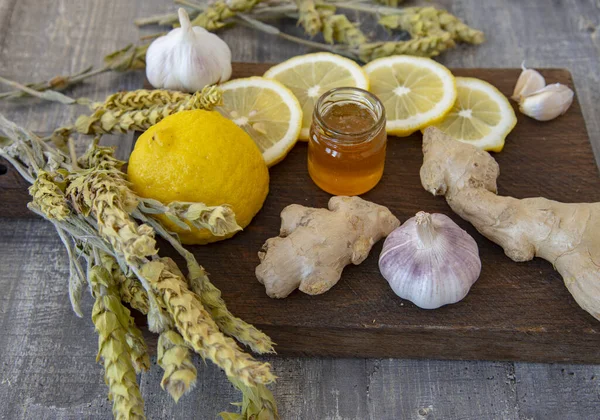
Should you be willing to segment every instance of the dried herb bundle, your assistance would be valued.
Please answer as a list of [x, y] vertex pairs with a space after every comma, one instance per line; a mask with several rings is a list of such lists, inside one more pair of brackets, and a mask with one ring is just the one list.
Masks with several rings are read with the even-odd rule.
[[[481, 44], [485, 39], [483, 32], [472, 28], [447, 11], [431, 7], [416, 7], [398, 8], [399, 0], [377, 0], [382, 6], [365, 1], [265, 0], [219, 0], [207, 6], [190, 0], [173, 0], [187, 9], [193, 24], [214, 31], [236, 24], [244, 25], [265, 33], [313, 48], [329, 51], [365, 62], [381, 57], [398, 54], [404, 54], [433, 57], [438, 55], [460, 43]], [[0, 82], [18, 89], [0, 94], [0, 99], [14, 98], [29, 95], [65, 103], [85, 103], [48, 90], [60, 90], [94, 76], [110, 71], [122, 72], [145, 68], [145, 53], [150, 43], [146, 43], [138, 46], [129, 45], [108, 55], [105, 59], [105, 65], [99, 69], [88, 68], [74, 75], [56, 77], [47, 81], [23, 85], [0, 78]], [[95, 116], [79, 121], [78, 130], [84, 132], [126, 131], [138, 127], [140, 120], [157, 120], [170, 111], [165, 109], [165, 103], [159, 104], [161, 94], [149, 99], [145, 114], [132, 111], [132, 106], [138, 105], [147, 99], [135, 98], [130, 94], [125, 98], [116, 97], [112, 101], [113, 108], [105, 115], [101, 108]], [[411, 39], [398, 41], [384, 41], [371, 39], [362, 31], [358, 22], [354, 22], [338, 10], [348, 10], [373, 15], [378, 18], [378, 25], [391, 31], [405, 31]], [[319, 42], [284, 33], [274, 26], [267, 24], [263, 20], [282, 19], [294, 17], [310, 38], [321, 33], [325, 42]], [[168, 13], [163, 15], [136, 19], [135, 24], [140, 26], [156, 24], [174, 27], [178, 25], [177, 13]], [[143, 38], [152, 39], [165, 33], [160, 32]], [[127, 111], [122, 111], [119, 105], [128, 104]], [[153, 103], [157, 108], [150, 110], [149, 103]], [[45, 92], [44, 96], [35, 92]]]
[[[275, 380], [268, 363], [261, 363], [242, 350], [230, 336], [258, 352], [273, 352], [271, 339], [254, 327], [233, 316], [227, 309], [218, 289], [211, 283], [203, 269], [177, 239], [164, 228], [155, 216], [163, 213], [173, 220], [223, 233], [239, 229], [231, 209], [225, 206], [209, 207], [199, 203], [173, 203], [168, 206], [138, 197], [130, 190], [125, 174], [119, 170], [123, 163], [113, 157], [113, 149], [99, 146], [95, 140], [86, 153], [75, 162], [69, 155], [50, 145], [34, 134], [0, 116], [0, 130], [9, 140], [0, 147], [0, 156], [4, 157], [31, 183], [32, 201], [28, 208], [53, 223], [65, 245], [71, 262], [70, 296], [73, 308], [80, 316], [79, 302], [85, 285], [89, 285], [96, 302], [91, 316], [99, 336], [98, 358], [103, 360], [106, 380], [115, 418], [144, 418], [143, 403], [135, 373], [149, 368], [149, 359], [145, 342], [123, 302], [147, 315], [150, 329], [160, 334], [158, 361], [165, 371], [162, 386], [176, 401], [192, 388], [196, 377], [196, 371], [191, 360], [191, 349], [219, 365], [243, 395], [242, 414], [222, 413], [223, 418], [253, 418], [278, 419], [274, 398], [265, 385]], [[188, 273], [187, 279], [172, 259], [159, 258], [154, 238], [156, 234], [168, 240], [187, 261]], [[83, 270], [79, 257], [87, 268]]]

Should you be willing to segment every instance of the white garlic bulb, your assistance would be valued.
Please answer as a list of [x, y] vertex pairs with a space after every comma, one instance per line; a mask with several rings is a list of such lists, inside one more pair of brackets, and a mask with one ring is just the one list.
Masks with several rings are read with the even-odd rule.
[[546, 83], [544, 77], [537, 71], [533, 69], [528, 69], [522, 64], [522, 71], [517, 81], [513, 94], [511, 98], [518, 102], [524, 97], [545, 87]]
[[192, 27], [187, 12], [181, 7], [178, 12], [181, 27], [173, 29], [166, 35], [158, 38], [151, 43], [146, 54], [146, 75], [150, 83], [156, 88], [193, 92], [201, 90], [205, 86], [229, 80], [232, 71], [231, 64], [231, 52], [227, 44], [217, 36], [200, 27]]
[[574, 92], [569, 87], [559, 83], [555, 83], [547, 86], [521, 99], [519, 109], [524, 114], [539, 121], [546, 121], [551, 120], [565, 113], [572, 104], [574, 96]]
[[431, 214], [419, 211], [416, 216], [408, 220], [389, 235], [385, 241], [379, 260], [379, 270], [397, 295], [412, 302], [423, 309], [434, 309], [447, 304], [455, 303], [463, 299], [480, 275], [481, 267], [477, 244], [473, 238], [448, 217], [442, 214]]

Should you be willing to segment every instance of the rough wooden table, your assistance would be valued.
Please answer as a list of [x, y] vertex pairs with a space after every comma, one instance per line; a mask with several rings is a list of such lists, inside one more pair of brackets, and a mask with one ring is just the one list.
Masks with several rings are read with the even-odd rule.
[[[576, 365], [416, 360], [311, 359], [268, 357], [280, 379], [273, 388], [283, 419], [600, 419], [600, 365]], [[100, 366], [95, 363], [96, 338], [89, 316], [79, 320], [72, 312], [68, 300], [66, 283], [68, 267], [65, 254], [52, 226], [41, 220], [6, 220], [0, 217], [0, 417], [7, 419], [96, 419], [112, 417]], [[436, 2], [487, 33], [488, 43], [478, 47], [463, 47], [446, 53], [439, 61], [454, 67], [516, 67], [524, 60], [532, 67], [565, 67], [572, 71], [596, 157], [600, 161], [600, 1], [596, 0], [530, 1], [490, 0], [457, 0]], [[134, 18], [174, 10], [168, 0], [0, 0], [0, 75], [21, 81], [39, 80], [79, 70], [89, 64], [99, 64], [103, 55], [139, 37], [140, 33], [131, 23]], [[222, 373], [211, 364], [199, 365], [198, 388], [175, 405], [159, 385], [161, 373], [157, 366], [140, 377], [148, 418], [213, 418], [239, 397]], [[241, 27], [223, 33], [237, 61], [279, 61], [308, 50]], [[80, 108], [29, 101], [19, 105], [0, 104], [0, 112], [31, 129], [44, 132], [74, 120]], [[70, 92], [74, 96], [89, 96], [101, 99], [108, 92], [139, 87], [142, 74], [102, 75]], [[110, 137], [124, 157], [131, 143], [131, 137]], [[92, 300], [86, 299], [83, 312], [90, 314]], [[295, 30], [291, 22], [286, 29]]]

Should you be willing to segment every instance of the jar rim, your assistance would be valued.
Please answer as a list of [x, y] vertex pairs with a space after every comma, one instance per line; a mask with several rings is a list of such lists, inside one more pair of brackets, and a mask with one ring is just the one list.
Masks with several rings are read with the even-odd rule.
[[[313, 113], [313, 118], [316, 118], [319, 124], [324, 127], [333, 134], [341, 136], [363, 136], [384, 124], [386, 117], [385, 108], [379, 98], [372, 93], [364, 89], [356, 87], [338, 87], [329, 90], [320, 96], [315, 105]], [[344, 92], [357, 92], [368, 99], [371, 104], [373, 104], [375, 109], [379, 110], [376, 121], [370, 127], [363, 130], [364, 131], [350, 133], [341, 131], [331, 127], [324, 121], [320, 112], [319, 111], [325, 100], [337, 93]]]

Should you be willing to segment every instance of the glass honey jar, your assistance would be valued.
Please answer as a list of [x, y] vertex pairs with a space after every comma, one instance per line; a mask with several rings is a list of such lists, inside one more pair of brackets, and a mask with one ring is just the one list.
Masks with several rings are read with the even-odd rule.
[[372, 189], [381, 179], [384, 168], [387, 137], [385, 129], [386, 122], [384, 106], [373, 94], [358, 88], [342, 87], [330, 90], [321, 96], [315, 105], [309, 139], [308, 152], [308, 169], [311, 179], [324, 191], [336, 195], [360, 195]]

